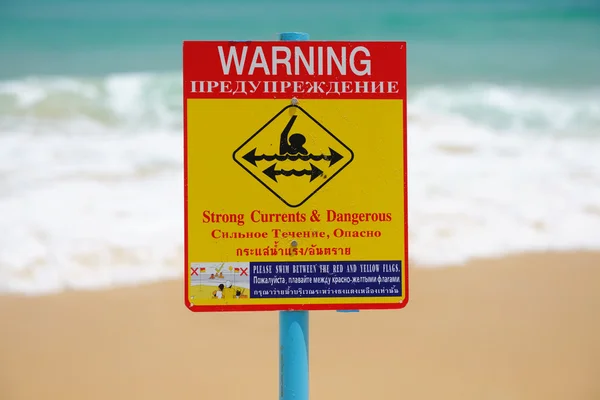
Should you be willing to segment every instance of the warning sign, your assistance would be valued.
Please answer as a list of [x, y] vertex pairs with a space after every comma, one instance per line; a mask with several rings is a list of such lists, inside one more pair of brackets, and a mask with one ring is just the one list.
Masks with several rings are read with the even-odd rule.
[[184, 185], [185, 227], [185, 305], [193, 311], [360, 309], [403, 308], [408, 302], [408, 267], [406, 124], [406, 44], [402, 42], [251, 42], [193, 41], [184, 43]]
[[283, 202], [290, 207], [297, 207], [301, 205], [313, 195], [353, 160], [353, 152], [324, 126], [298, 105], [287, 105], [237, 149], [234, 153], [234, 158], [240, 165]]

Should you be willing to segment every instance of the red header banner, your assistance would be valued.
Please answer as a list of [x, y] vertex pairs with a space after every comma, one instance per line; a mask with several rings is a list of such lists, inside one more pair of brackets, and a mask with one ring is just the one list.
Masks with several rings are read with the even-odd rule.
[[287, 42], [283, 41], [185, 41], [183, 47], [183, 61], [184, 97], [189, 98], [253, 98], [260, 99], [297, 97], [307, 99], [406, 99], [406, 42], [352, 42], [318, 41]]

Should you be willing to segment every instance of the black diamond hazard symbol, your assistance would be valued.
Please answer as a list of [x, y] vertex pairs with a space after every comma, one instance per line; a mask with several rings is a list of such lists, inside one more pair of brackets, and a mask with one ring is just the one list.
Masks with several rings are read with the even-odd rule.
[[354, 153], [332, 133], [298, 105], [289, 105], [284, 108], [233, 152], [233, 157], [236, 162], [289, 207], [297, 207], [303, 204], [324, 186], [353, 160]]

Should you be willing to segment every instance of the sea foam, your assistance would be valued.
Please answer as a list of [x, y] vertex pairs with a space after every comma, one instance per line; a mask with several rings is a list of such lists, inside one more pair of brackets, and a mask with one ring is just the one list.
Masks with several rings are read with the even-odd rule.
[[[0, 83], [0, 292], [37, 294], [70, 289], [93, 289], [180, 277], [183, 269], [183, 202], [181, 74], [129, 74], [90, 79], [62, 77], [25, 79]], [[409, 247], [412, 264], [433, 267], [464, 262], [474, 257], [499, 256], [519, 251], [595, 249], [600, 246], [600, 88], [558, 92], [540, 88], [506, 87], [474, 84], [466, 86], [425, 86], [410, 89], [408, 103]]]

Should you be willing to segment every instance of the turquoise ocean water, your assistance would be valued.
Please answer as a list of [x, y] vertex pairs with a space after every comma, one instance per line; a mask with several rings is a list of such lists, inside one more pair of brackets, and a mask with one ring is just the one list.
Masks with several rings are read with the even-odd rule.
[[127, 1], [7, 0], [0, 7], [0, 54], [3, 61], [0, 66], [0, 78], [40, 74], [99, 75], [113, 72], [178, 70], [181, 66], [180, 59], [181, 41], [191, 39], [274, 40], [278, 32], [289, 30], [307, 31], [318, 40], [405, 40], [409, 42], [410, 83], [441, 83], [478, 81], [555, 86], [583, 86], [598, 83], [600, 66], [600, 3], [596, 0], [524, 0], [494, 1], [472, 0], [397, 0], [357, 1], [311, 0], [302, 2], [225, 0]]
[[466, 0], [356, 1], [312, 0], [303, 2], [222, 0], [128, 0], [5, 0], [0, 3], [0, 227], [0, 291], [35, 293], [73, 288], [82, 289], [177, 277], [180, 273], [183, 241], [182, 201], [181, 42], [188, 39], [275, 40], [281, 31], [305, 31], [318, 40], [404, 40], [408, 42], [409, 120], [409, 215], [411, 260], [433, 266], [462, 262], [473, 257], [496, 256], [519, 251], [600, 248], [600, 0], [538, 0], [480, 1]]

